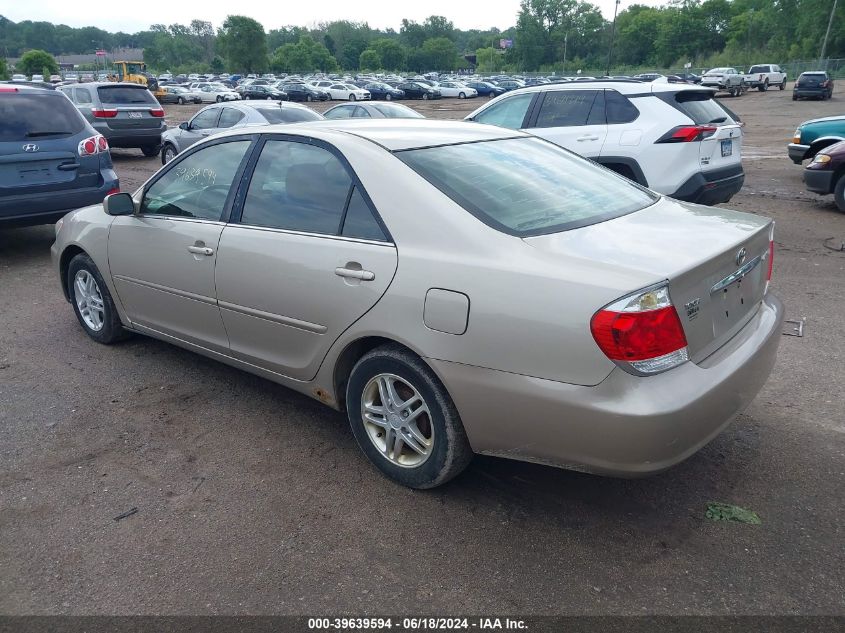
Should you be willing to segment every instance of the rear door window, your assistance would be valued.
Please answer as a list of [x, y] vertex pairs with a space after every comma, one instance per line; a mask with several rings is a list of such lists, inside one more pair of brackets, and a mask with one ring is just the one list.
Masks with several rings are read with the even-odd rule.
[[88, 88], [74, 88], [74, 99], [77, 104], [83, 105], [92, 104], [92, 99], [90, 91]]
[[539, 128], [579, 126], [605, 124], [603, 103], [597, 104], [593, 113], [594, 104], [599, 96], [604, 91], [590, 90], [567, 90], [565, 91], [551, 91], [546, 93], [538, 114], [536, 123], [533, 127]]
[[4, 93], [0, 97], [0, 141], [29, 141], [37, 139], [61, 138], [77, 134], [85, 128], [86, 122], [71, 102], [62, 95], [51, 91]]
[[190, 121], [190, 128], [194, 130], [213, 129], [217, 127], [217, 123], [220, 112], [220, 108], [214, 107], [200, 112]]
[[218, 125], [219, 128], [228, 128], [234, 126], [244, 118], [245, 114], [242, 112], [233, 108], [224, 108], [221, 113]]
[[158, 103], [150, 92], [146, 88], [140, 87], [136, 88], [128, 86], [102, 86], [97, 88], [99, 98], [102, 103], [113, 105], [143, 105], [152, 104], [157, 106]]

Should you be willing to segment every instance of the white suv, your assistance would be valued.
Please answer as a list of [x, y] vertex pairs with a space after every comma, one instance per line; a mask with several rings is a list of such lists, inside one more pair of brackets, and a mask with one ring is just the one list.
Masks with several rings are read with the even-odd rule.
[[539, 85], [509, 92], [487, 103], [468, 116], [467, 120], [527, 131], [593, 160], [652, 190], [682, 200], [709, 205], [726, 202], [741, 189], [744, 179], [741, 161], [742, 128], [735, 116], [713, 99], [714, 91], [693, 85], [598, 80], [587, 82]]

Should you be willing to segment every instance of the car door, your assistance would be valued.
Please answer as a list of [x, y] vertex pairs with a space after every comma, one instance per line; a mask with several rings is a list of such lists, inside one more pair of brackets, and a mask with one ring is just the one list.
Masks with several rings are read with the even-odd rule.
[[247, 187], [238, 221], [227, 224], [221, 236], [216, 271], [216, 284], [221, 314], [229, 337], [232, 355], [255, 365], [302, 381], [313, 378], [333, 341], [380, 299], [393, 278], [397, 263], [396, 250], [361, 185], [344, 159], [328, 145], [298, 137], [275, 135], [266, 140]]
[[179, 137], [179, 150], [182, 151], [197, 142], [219, 131], [218, 124], [219, 119], [222, 108], [219, 106], [210, 106], [197, 113], [189, 122], [187, 129], [181, 130]]
[[140, 209], [135, 215], [115, 217], [109, 232], [108, 255], [110, 269], [118, 296], [134, 326], [151, 330], [221, 352], [228, 352], [228, 339], [217, 304], [214, 274], [219, 239], [234, 192], [233, 183], [238, 182], [252, 142], [251, 137], [228, 137], [179, 157], [167, 165], [143, 191], [135, 196]]
[[605, 111], [604, 90], [586, 89], [584, 90], [559, 90], [543, 92], [524, 129], [588, 158], [597, 158], [600, 154], [608, 133]]

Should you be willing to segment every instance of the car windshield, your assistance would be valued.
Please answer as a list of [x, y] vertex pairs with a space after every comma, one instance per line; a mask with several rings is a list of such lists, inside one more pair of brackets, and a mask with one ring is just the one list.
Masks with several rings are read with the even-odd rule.
[[562, 231], [597, 223], [642, 209], [657, 200], [656, 195], [631, 183], [623, 178], [551, 143], [535, 138], [520, 138], [443, 146], [397, 152], [396, 156], [455, 202], [487, 224], [503, 232], [523, 237]]
[[311, 110], [293, 107], [286, 107], [267, 108], [261, 108], [257, 111], [271, 124], [280, 123], [291, 123], [320, 120], [324, 117]]
[[11, 142], [30, 141], [36, 139], [56, 139], [79, 133], [85, 126], [85, 121], [74, 106], [64, 95], [50, 91], [5, 93], [0, 96], [0, 142]]
[[151, 93], [145, 88], [139, 86], [138, 88], [123, 86], [102, 86], [97, 89], [101, 103], [119, 105], [150, 104], [157, 104], [157, 102]]
[[375, 102], [370, 105], [372, 107], [389, 118], [425, 118], [423, 115], [408, 107], [400, 104], [388, 103], [379, 103]]

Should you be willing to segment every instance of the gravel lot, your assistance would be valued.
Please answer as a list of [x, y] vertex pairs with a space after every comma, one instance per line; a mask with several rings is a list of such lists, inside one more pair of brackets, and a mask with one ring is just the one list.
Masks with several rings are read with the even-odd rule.
[[[770, 381], [746, 413], [696, 456], [662, 475], [640, 480], [615, 480], [491, 458], [477, 458], [465, 474], [440, 490], [418, 493], [398, 487], [377, 474], [359, 452], [343, 415], [276, 385], [158, 341], [139, 337], [110, 348], [96, 345], [82, 331], [62, 297], [49, 261], [52, 226], [0, 231], [0, 614], [444, 614], [462, 613], [561, 614], [844, 614], [845, 536], [842, 507], [845, 496], [844, 338], [839, 329], [845, 303], [845, 254], [825, 249], [823, 240], [845, 241], [845, 219], [830, 199], [807, 193], [785, 147], [798, 123], [811, 117], [842, 113], [842, 97], [826, 102], [791, 102], [791, 92], [774, 90], [725, 101], [747, 121], [744, 155], [746, 186], [729, 206], [777, 219], [774, 290], [786, 302], [789, 319], [807, 319], [804, 338], [783, 336], [778, 364]], [[134, 150], [115, 150], [114, 157], [124, 190], [133, 190], [161, 164]], [[763, 525], [712, 522], [704, 516], [709, 501], [731, 502], [759, 513]], [[413, 103], [428, 116], [459, 119], [481, 101]], [[170, 126], [188, 118], [198, 107], [167, 106]], [[113, 519], [133, 508], [138, 512], [118, 522]]]

